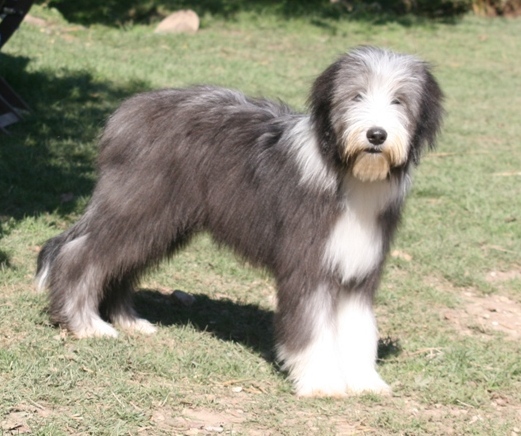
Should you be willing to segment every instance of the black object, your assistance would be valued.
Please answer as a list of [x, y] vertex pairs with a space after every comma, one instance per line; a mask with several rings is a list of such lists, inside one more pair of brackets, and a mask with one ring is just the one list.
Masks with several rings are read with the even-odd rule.
[[[16, 30], [29, 10], [34, 0], [0, 0], [0, 50], [7, 41]], [[22, 111], [30, 109], [27, 105], [15, 92], [7, 83], [4, 79], [0, 77], [0, 131], [6, 133], [6, 126], [22, 119]]]
[[0, 50], [17, 28], [32, 5], [33, 0], [0, 0]]

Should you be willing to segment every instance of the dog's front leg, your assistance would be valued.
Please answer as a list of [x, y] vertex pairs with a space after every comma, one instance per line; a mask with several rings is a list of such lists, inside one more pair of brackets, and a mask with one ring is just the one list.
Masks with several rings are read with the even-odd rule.
[[363, 291], [341, 289], [323, 284], [301, 299], [292, 298], [282, 295], [279, 299], [279, 306], [276, 321], [278, 344], [277, 348], [278, 356], [284, 363], [283, 368], [289, 372], [289, 377], [293, 382], [298, 396], [334, 396], [338, 397], [366, 392], [389, 393], [390, 389], [376, 371], [376, 364], [378, 333], [370, 299]]
[[345, 290], [340, 293], [337, 303], [336, 311], [337, 325], [337, 340], [343, 374], [348, 392], [355, 393], [371, 392], [381, 394], [390, 394], [390, 388], [382, 379], [376, 370], [377, 349], [378, 341], [378, 332], [371, 299], [361, 290]]

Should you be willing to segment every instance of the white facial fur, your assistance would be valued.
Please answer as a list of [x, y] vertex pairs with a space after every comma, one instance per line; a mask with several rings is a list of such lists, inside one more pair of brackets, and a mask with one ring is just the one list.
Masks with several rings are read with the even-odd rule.
[[[423, 76], [420, 72], [423, 64], [411, 56], [396, 55], [389, 52], [384, 56], [379, 52], [364, 51], [346, 59], [347, 66], [337, 78], [338, 90], [334, 97], [333, 124], [340, 142], [343, 146], [341, 153], [345, 161], [353, 166], [353, 174], [363, 181], [372, 181], [385, 179], [392, 168], [402, 165], [407, 161], [413, 128], [419, 108]], [[384, 142], [376, 148], [368, 139], [367, 134], [368, 130], [376, 127], [384, 130], [388, 136]]]

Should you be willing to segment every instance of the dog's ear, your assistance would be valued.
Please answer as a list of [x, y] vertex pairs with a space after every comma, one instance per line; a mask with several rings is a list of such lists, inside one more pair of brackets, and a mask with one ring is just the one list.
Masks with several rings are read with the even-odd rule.
[[436, 145], [436, 140], [441, 128], [444, 112], [442, 105], [444, 97], [442, 90], [431, 72], [431, 67], [427, 64], [423, 64], [423, 78], [424, 80], [422, 98], [421, 97], [419, 120], [413, 137], [411, 150], [412, 152], [412, 159], [415, 164], [418, 164], [422, 153], [425, 148], [433, 149]]
[[311, 120], [320, 145], [321, 152], [335, 159], [337, 152], [337, 141], [336, 134], [332, 126], [331, 115], [333, 103], [333, 91], [335, 88], [335, 81], [342, 61], [338, 60], [327, 68], [314, 82], [308, 102], [311, 113]]

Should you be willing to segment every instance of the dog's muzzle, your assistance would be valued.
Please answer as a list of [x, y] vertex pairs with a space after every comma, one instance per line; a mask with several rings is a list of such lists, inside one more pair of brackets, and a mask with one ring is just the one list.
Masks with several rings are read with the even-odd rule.
[[385, 179], [388, 175], [390, 170], [390, 163], [388, 154], [383, 152], [382, 146], [385, 142], [388, 135], [385, 129], [378, 127], [372, 127], [367, 130], [366, 135], [367, 140], [371, 146], [364, 149], [356, 156], [352, 170], [355, 177], [364, 182], [371, 182]]

